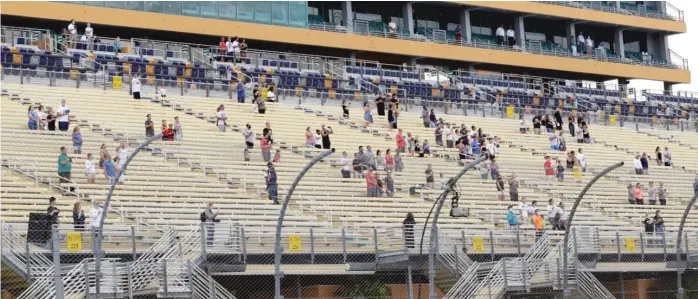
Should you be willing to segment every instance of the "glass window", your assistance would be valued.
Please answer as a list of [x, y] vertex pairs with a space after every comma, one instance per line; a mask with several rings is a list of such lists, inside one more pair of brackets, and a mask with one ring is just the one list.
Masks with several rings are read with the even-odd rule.
[[274, 24], [283, 25], [287, 25], [288, 23], [288, 16], [289, 2], [285, 1], [275, 1], [273, 2], [272, 11], [272, 23]]
[[289, 2], [289, 25], [297, 27], [306, 27], [308, 18], [307, 10], [308, 8], [306, 2]]
[[110, 8], [124, 9], [125, 5], [127, 2], [117, 1], [106, 1], [105, 3], [105, 7]]
[[241, 2], [237, 2], [237, 18], [241, 20], [250, 21], [254, 20], [255, 7], [255, 3], [253, 2], [247, 2], [243, 1]]
[[144, 7], [144, 2], [138, 1], [129, 1], [125, 2], [125, 9], [134, 10], [143, 11]]
[[198, 16], [200, 15], [200, 11], [199, 2], [193, 1], [185, 1], [183, 2], [182, 3], [182, 15], [195, 16], [199, 17]]
[[165, 14], [169, 14], [180, 15], [181, 13], [181, 6], [182, 2], [176, 1], [164, 1], [163, 6], [163, 11]]
[[271, 1], [261, 1], [257, 2], [253, 2], [255, 7], [254, 10], [254, 21], [260, 23], [271, 23]]
[[235, 20], [237, 16], [237, 3], [233, 1], [223, 1], [218, 3], [219, 13], [219, 18], [224, 19]]
[[147, 12], [160, 13], [164, 12], [163, 11], [162, 1], [147, 1], [143, 2], [144, 3], [145, 9], [143, 9]]
[[211, 18], [218, 18], [218, 2], [214, 1], [201, 1], [200, 3], [199, 1], [200, 7], [200, 13], [202, 17]]
[[104, 1], [85, 1], [84, 4], [92, 6], [95, 6], [104, 7]]

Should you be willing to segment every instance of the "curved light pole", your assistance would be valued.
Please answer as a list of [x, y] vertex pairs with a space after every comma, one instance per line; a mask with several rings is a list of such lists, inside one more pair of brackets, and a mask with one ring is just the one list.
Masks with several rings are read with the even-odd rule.
[[568, 288], [568, 278], [567, 274], [568, 266], [568, 256], [569, 252], [568, 243], [569, 234], [573, 219], [577, 209], [580, 203], [584, 196], [587, 192], [599, 179], [607, 174], [612, 171], [624, 165], [624, 162], [620, 162], [615, 164], [608, 167], [600, 172], [593, 178], [587, 184], [582, 190], [575, 201], [575, 202], [569, 215], [565, 230], [563, 248], [563, 295], [565, 299], [569, 298], [571, 292]]
[[[435, 263], [434, 259], [437, 252], [438, 228], [438, 221], [443, 204], [448, 194], [452, 189], [460, 178], [469, 170], [484, 161], [488, 159], [488, 155], [483, 155], [466, 166], [452, 178], [448, 182], [446, 189], [437, 199], [435, 203], [436, 210], [433, 217], [430, 234], [429, 253], [429, 298], [432, 299], [436, 299], [435, 286]], [[425, 223], [425, 227], [429, 217], [429, 214]], [[423, 241], [424, 230], [423, 229], [422, 240]], [[420, 245], [420, 251], [422, 246]]]
[[[676, 257], [677, 279], [678, 288], [677, 291], [677, 299], [682, 299], [684, 291], [682, 285], [682, 274], [684, 270], [684, 267], [680, 265], [681, 257], [681, 244], [684, 226], [691, 208], [696, 202], [698, 198], [698, 192], [696, 192], [690, 201], [685, 210], [679, 227], [678, 232], [676, 250]], [[687, 263], [688, 261], [688, 252], [686, 252], [687, 256]]]
[[300, 181], [307, 172], [318, 162], [324, 158], [334, 153], [335, 149], [333, 148], [321, 153], [312, 159], [299, 173], [289, 188], [284, 198], [277, 223], [275, 238], [275, 271], [274, 275], [275, 281], [275, 299], [284, 299], [280, 292], [281, 290], [281, 280], [282, 274], [280, 269], [282, 249], [281, 244], [281, 232], [286, 211], [288, 207], [293, 192]]
[[132, 160], [140, 151], [151, 143], [162, 138], [162, 132], [145, 141], [136, 148], [132, 154], [128, 156], [121, 169], [116, 175], [114, 180], [112, 180], [109, 191], [104, 202], [103, 210], [99, 220], [99, 229], [97, 229], [95, 236], [95, 243], [93, 247], [93, 254], [95, 259], [96, 285], [96, 291], [98, 295], [100, 291], [101, 267], [103, 228], [104, 224], [114, 190], [118, 180], [125, 171], [128, 165]]

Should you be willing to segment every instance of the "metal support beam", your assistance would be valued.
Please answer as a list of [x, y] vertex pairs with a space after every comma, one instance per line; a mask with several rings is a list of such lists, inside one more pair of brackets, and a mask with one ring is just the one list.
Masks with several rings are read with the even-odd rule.
[[[695, 204], [698, 197], [698, 193], [697, 191], [687, 205], [681, 220], [677, 235], [676, 256], [677, 280], [678, 288], [677, 295], [677, 299], [683, 299], [684, 290], [682, 286], [682, 275], [685, 267], [681, 265], [681, 244], [683, 233], [683, 231], [686, 221], [691, 209]], [[688, 254], [687, 258], [688, 260]]]

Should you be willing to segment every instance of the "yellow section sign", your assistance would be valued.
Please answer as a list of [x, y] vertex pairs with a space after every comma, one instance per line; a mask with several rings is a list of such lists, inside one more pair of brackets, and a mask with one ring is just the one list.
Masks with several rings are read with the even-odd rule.
[[627, 237], [625, 240], [625, 242], [626, 250], [629, 252], [635, 252], [636, 248], [635, 239], [631, 237]]
[[82, 234], [79, 232], [68, 232], [66, 235], [67, 244], [67, 248], [69, 252], [75, 252], [82, 251]]
[[473, 250], [476, 252], [484, 252], [484, 241], [482, 237], [478, 236], [474, 236], [473, 238], [472, 236], [473, 246]]
[[514, 118], [514, 105], [510, 105], [506, 107], [506, 114], [508, 118]]
[[121, 89], [123, 84], [122, 77], [120, 76], [114, 76], [112, 79], [112, 85], [113, 89]]
[[616, 115], [609, 115], [609, 121], [610, 125], [615, 125], [616, 123]]
[[289, 238], [289, 247], [290, 251], [295, 252], [297, 252], [302, 251], [301, 238], [301, 236], [299, 235], [290, 235]]

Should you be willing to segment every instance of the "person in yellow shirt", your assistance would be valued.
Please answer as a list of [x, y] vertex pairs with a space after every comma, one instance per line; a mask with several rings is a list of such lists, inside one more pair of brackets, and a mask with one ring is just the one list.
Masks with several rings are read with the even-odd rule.
[[543, 235], [544, 227], [543, 218], [540, 214], [539, 210], [537, 208], [535, 211], [535, 215], [533, 216], [532, 221], [534, 225], [536, 238], [536, 242]]

